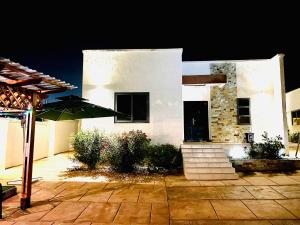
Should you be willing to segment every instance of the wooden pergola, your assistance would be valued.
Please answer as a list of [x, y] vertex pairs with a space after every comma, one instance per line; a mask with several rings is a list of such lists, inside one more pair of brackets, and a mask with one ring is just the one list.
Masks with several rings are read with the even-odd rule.
[[75, 86], [50, 76], [28, 68], [5, 58], [0, 58], [0, 112], [14, 112], [19, 111], [24, 112], [25, 122], [25, 139], [23, 153], [24, 156], [22, 178], [22, 188], [20, 204], [21, 208], [24, 209], [30, 207], [31, 190], [32, 182], [32, 172], [34, 148], [35, 124], [35, 120], [36, 110], [42, 108], [42, 101], [47, 98], [49, 94], [62, 92], [76, 88]]

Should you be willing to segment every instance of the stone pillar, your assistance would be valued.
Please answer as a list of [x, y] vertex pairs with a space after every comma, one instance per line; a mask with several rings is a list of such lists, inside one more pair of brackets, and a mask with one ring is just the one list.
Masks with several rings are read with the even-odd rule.
[[250, 131], [250, 126], [246, 125], [237, 125], [237, 92], [236, 71], [236, 67], [235, 63], [211, 63], [210, 68], [211, 74], [224, 73], [227, 77], [227, 83], [223, 87], [213, 86], [211, 89], [211, 115], [210, 113], [211, 121], [211, 137], [213, 142], [218, 142], [241, 143], [244, 141], [244, 133]]

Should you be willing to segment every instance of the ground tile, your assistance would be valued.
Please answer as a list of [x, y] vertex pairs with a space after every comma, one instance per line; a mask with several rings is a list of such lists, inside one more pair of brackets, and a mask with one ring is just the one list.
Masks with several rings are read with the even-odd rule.
[[40, 181], [35, 185], [39, 188], [51, 190], [55, 189], [64, 184], [66, 182], [60, 181]]
[[296, 176], [293, 175], [289, 176], [288, 177], [294, 180], [299, 183], [300, 183], [300, 176]]
[[89, 182], [85, 183], [82, 187], [81, 185], [80, 189], [93, 190], [102, 190], [107, 184], [108, 183], [96, 182]]
[[190, 225], [190, 224], [189, 220], [170, 220], [170, 225]]
[[20, 204], [20, 196], [19, 194], [14, 196], [9, 198], [2, 202], [3, 207], [7, 206], [10, 207], [18, 207]]
[[110, 196], [112, 195], [113, 191], [97, 189], [95, 190], [88, 190], [85, 194], [80, 200], [80, 201], [95, 202], [107, 202]]
[[51, 221], [70, 222], [74, 222], [74, 221], [84, 210], [88, 205], [88, 203], [84, 202], [63, 202], [60, 204], [44, 216], [41, 220], [42, 221]]
[[286, 176], [270, 176], [267, 178], [274, 182], [278, 184], [279, 185], [295, 185], [300, 184], [300, 183], [295, 180], [292, 179]]
[[20, 206], [10, 206], [12, 207], [8, 206], [3, 206], [2, 211], [2, 217], [4, 218], [8, 217], [18, 210], [18, 207]]
[[130, 183], [114, 182], [116, 183], [108, 183], [104, 188], [104, 189], [109, 190], [120, 190], [129, 189], [131, 185]]
[[222, 182], [224, 181], [198, 181], [201, 186], [224, 186], [226, 185]]
[[150, 188], [150, 190], [154, 189], [154, 180], [153, 182], [145, 183], [138, 183], [132, 184], [130, 185], [130, 189], [145, 190], [149, 190]]
[[153, 205], [152, 203], [151, 214], [151, 218], [150, 223], [155, 224], [169, 224], [169, 209], [167, 204], [160, 204], [154, 203]]
[[55, 189], [43, 189], [35, 193], [31, 196], [31, 201], [36, 202], [44, 201], [48, 201], [55, 197], [58, 194], [63, 190], [59, 190], [59, 191]]
[[16, 222], [10, 221], [5, 221], [1, 219], [0, 220], [0, 225], [12, 225], [14, 223]]
[[140, 191], [140, 195], [138, 201], [138, 202], [153, 203], [163, 203], [167, 202], [167, 194], [165, 190], [166, 189], [155, 189], [151, 190], [142, 190]]
[[91, 225], [91, 222], [81, 222], [67, 223], [56, 222], [53, 224], [51, 225]]
[[197, 200], [199, 201], [191, 202], [186, 202], [170, 201], [169, 203], [170, 217], [171, 219], [186, 220], [190, 220], [211, 219], [217, 219], [217, 217], [213, 208], [209, 201], [210, 200]]
[[82, 213], [77, 219], [76, 222], [90, 222], [88, 221], [95, 222], [108, 223], [112, 223], [115, 217], [120, 206], [120, 204], [118, 203], [91, 203]]
[[225, 221], [220, 221], [220, 225], [272, 225], [269, 221], [265, 220], [223, 220]]
[[201, 186], [200, 182], [198, 181], [187, 180], [185, 179], [181, 180], [177, 179], [179, 180], [170, 180], [166, 181], [166, 186], [169, 187], [194, 187]]
[[224, 187], [215, 187], [217, 191], [221, 198], [222, 199], [254, 199], [253, 195], [252, 195], [242, 186], [226, 186]]
[[77, 188], [72, 188], [68, 189], [65, 189], [60, 193], [50, 200], [53, 201], [78, 201], [87, 191], [88, 190]]
[[217, 192], [216, 187], [173, 187], [171, 188], [167, 188], [168, 199], [170, 200], [179, 201], [195, 201], [203, 199], [221, 199], [221, 195]]
[[150, 221], [151, 204], [145, 203], [122, 203], [117, 215], [114, 220], [114, 223], [124, 224], [131, 224], [135, 223], [142, 224], [148, 224]]
[[272, 200], [243, 200], [244, 204], [260, 219], [295, 219], [295, 216], [294, 216], [279, 204]]
[[276, 185], [276, 183], [265, 177], [262, 177], [255, 176], [251, 177], [244, 177], [242, 178], [253, 185]]
[[73, 189], [77, 189], [76, 190], [82, 187], [87, 183], [83, 182], [64, 182], [64, 183], [56, 188], [57, 189], [61, 189], [59, 190], [65, 189], [63, 190], [67, 189], [69, 190]]
[[113, 191], [113, 192], [108, 201], [109, 202], [132, 202], [136, 203], [138, 200], [139, 195], [140, 191], [141, 190], [124, 189], [122, 190], [117, 190]]
[[287, 209], [292, 213], [298, 218], [300, 218], [300, 199], [290, 199], [286, 200], [276, 200], [276, 202], [280, 204], [282, 206]]
[[19, 210], [10, 216], [10, 220], [11, 219], [15, 221], [25, 221], [29, 222], [34, 221], [38, 221], [49, 211], [37, 212], [31, 213], [25, 212], [21, 210]]
[[242, 178], [240, 178], [236, 180], [223, 180], [222, 182], [227, 186], [240, 186], [253, 185], [251, 184], [247, 181]]
[[285, 199], [285, 197], [284, 196], [280, 194], [269, 186], [245, 186], [246, 189], [257, 199]]
[[272, 186], [273, 190], [274, 189], [283, 195], [288, 198], [300, 198], [300, 186], [296, 185], [294, 186]]
[[190, 225], [220, 225], [220, 221], [218, 220], [192, 220], [194, 221], [190, 221]]
[[300, 225], [300, 220], [270, 220], [271, 224], [274, 225]]
[[43, 203], [37, 202], [33, 202], [35, 203], [32, 203], [31, 207], [25, 210], [18, 210], [9, 217], [11, 219], [17, 221], [37, 221], [56, 206], [55, 204]]
[[14, 223], [14, 225], [52, 225], [52, 222], [29, 222], [23, 221], [21, 222], [22, 221]]
[[216, 212], [219, 219], [256, 219], [256, 217], [241, 201], [237, 200], [211, 200], [211, 202]]

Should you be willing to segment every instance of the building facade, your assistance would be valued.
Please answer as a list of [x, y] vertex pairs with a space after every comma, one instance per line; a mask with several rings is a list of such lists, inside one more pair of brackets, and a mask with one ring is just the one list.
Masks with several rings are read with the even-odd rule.
[[187, 62], [182, 62], [182, 49], [139, 49], [135, 50], [83, 50], [83, 97], [89, 99], [92, 103], [117, 110], [129, 116], [122, 118], [103, 118], [83, 120], [81, 125], [82, 129], [98, 128], [108, 133], [120, 133], [131, 130], [141, 130], [148, 134], [154, 143], [170, 143], [178, 146], [184, 142], [203, 142], [226, 143], [230, 155], [234, 157], [240, 157], [245, 140], [245, 133], [253, 131], [255, 141], [260, 141], [264, 131], [268, 132], [270, 136], [282, 136], [285, 143], [287, 140], [287, 128], [285, 106], [285, 97], [283, 63], [283, 55], [277, 55], [270, 59], [254, 60], [199, 61]]

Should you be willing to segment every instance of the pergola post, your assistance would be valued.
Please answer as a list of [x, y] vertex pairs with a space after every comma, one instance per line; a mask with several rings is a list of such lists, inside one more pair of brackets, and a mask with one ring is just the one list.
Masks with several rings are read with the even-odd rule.
[[32, 107], [26, 112], [25, 131], [24, 152], [23, 150], [24, 160], [23, 165], [22, 186], [22, 190], [21, 194], [20, 205], [21, 209], [25, 209], [30, 207], [31, 190], [32, 176], [33, 161], [34, 149], [35, 126], [36, 107], [37, 103], [37, 93], [33, 93], [32, 100]]

